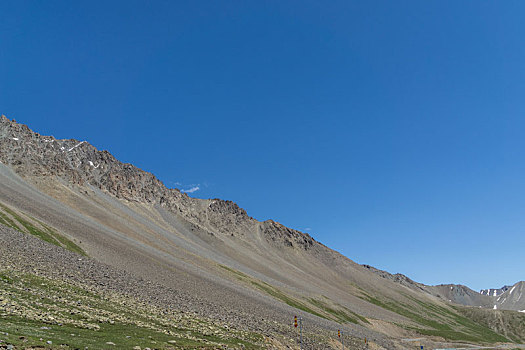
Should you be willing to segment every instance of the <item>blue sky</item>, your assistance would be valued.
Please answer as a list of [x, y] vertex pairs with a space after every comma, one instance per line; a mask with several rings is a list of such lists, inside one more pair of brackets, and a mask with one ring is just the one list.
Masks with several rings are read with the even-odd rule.
[[272, 219], [312, 234], [316, 239], [356, 261], [406, 275], [426, 284], [463, 283], [475, 289], [501, 286], [525, 279], [525, 136], [525, 48], [524, 3], [516, 1], [360, 1], [147, 1], [31, 2], [17, 1], [0, 3], [0, 112], [44, 134], [85, 140], [156, 175], [169, 186], [195, 190], [192, 195], [203, 198], [217, 197], [236, 201], [258, 220]]

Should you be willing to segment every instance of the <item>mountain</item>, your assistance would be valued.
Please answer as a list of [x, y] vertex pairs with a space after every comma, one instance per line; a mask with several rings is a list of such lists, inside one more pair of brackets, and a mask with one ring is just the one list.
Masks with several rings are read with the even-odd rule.
[[[0, 220], [2, 237], [10, 243], [8, 253], [0, 255], [1, 266], [11, 266], [14, 271], [5, 272], [7, 280], [37, 273], [76, 285], [78, 277], [97, 293], [119, 293], [130, 290], [147, 305], [153, 304], [193, 313], [197, 319], [225, 324], [233, 330], [253, 332], [266, 339], [265, 348], [296, 347], [297, 332], [291, 325], [294, 315], [302, 316], [305, 328], [306, 348], [337, 348], [336, 329], [343, 329], [349, 343], [355, 348], [365, 348], [364, 337], [373, 348], [407, 348], [406, 339], [415, 339], [428, 346], [452, 345], [457, 341], [480, 343], [525, 341], [525, 331], [513, 326], [525, 319], [525, 315], [514, 311], [480, 309], [478, 304], [487, 296], [452, 286], [424, 286], [400, 274], [393, 275], [367, 265], [362, 266], [317, 241], [309, 235], [271, 220], [259, 222], [233, 202], [220, 199], [198, 199], [166, 186], [152, 174], [118, 160], [106, 151], [100, 151], [87, 142], [70, 139], [61, 140], [34, 132], [26, 126], [1, 116], [0, 123]], [[64, 258], [64, 249], [96, 266], [90, 271], [80, 272], [77, 260], [68, 255]], [[150, 292], [139, 293], [141, 284], [167, 291], [161, 295]], [[493, 323], [492, 318], [495, 312], [507, 322]], [[93, 274], [102, 268], [111, 279]], [[45, 261], [44, 270], [31, 261]], [[23, 234], [37, 236], [30, 240], [23, 239]]]
[[463, 285], [451, 284], [444, 284], [432, 286], [428, 286], [414, 281], [402, 274], [390, 274], [389, 272], [377, 269], [369, 265], [361, 265], [375, 274], [383, 278], [394, 282], [416, 291], [427, 293], [445, 301], [464, 306], [478, 307], [519, 311], [525, 310], [525, 297], [521, 297], [523, 290], [524, 281], [516, 283], [514, 286], [505, 286], [500, 289], [488, 289], [477, 292]]
[[506, 289], [503, 293], [499, 294], [496, 300], [495, 304], [499, 309], [512, 310], [517, 310], [521, 312], [525, 312], [525, 281], [521, 281]]
[[502, 294], [506, 291], [510, 289], [510, 287], [508, 286], [503, 286], [502, 288], [496, 289], [485, 289], [480, 291], [479, 293], [483, 295], [492, 296], [498, 296]]
[[447, 284], [443, 284], [445, 285], [429, 286], [425, 288], [434, 295], [450, 302], [462, 305], [471, 306], [479, 306], [483, 307], [488, 308], [492, 307], [493, 303], [492, 299], [477, 292], [465, 286], [461, 285]]
[[487, 308], [518, 311], [525, 312], [525, 298], [524, 294], [525, 282], [521, 281], [511, 286], [504, 286], [499, 289], [488, 289], [482, 290], [478, 293], [465, 286], [455, 285], [424, 286], [426, 290], [439, 297], [443, 298], [460, 305], [475, 306]]

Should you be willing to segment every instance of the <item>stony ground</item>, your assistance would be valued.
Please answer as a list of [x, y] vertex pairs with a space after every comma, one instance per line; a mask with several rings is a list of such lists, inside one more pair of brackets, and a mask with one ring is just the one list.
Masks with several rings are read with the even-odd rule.
[[[126, 328], [119, 330], [113, 339], [109, 327], [117, 328], [127, 324], [130, 333], [151, 333], [154, 340], [147, 340], [151, 348], [163, 348], [150, 341], [160, 342], [165, 347], [174, 346], [175, 341], [180, 340], [180, 348], [196, 346], [208, 347], [247, 348], [293, 348], [297, 346], [297, 331], [289, 324], [284, 324], [268, 319], [260, 319], [249, 313], [241, 314], [187, 294], [115, 269], [88, 258], [49, 244], [29, 235], [0, 226], [0, 312], [4, 320], [9, 320], [10, 327], [24, 329], [34, 337], [19, 331], [16, 335], [19, 343], [30, 340], [41, 346], [53, 346], [45, 342], [52, 338], [64, 344], [74, 344], [75, 336], [64, 336], [64, 331], [58, 331], [54, 338], [46, 328], [67, 330], [66, 334], [77, 334], [77, 345], [84, 338], [91, 338], [88, 333], [99, 334], [100, 341], [117, 344], [122, 341], [124, 348], [138, 339], [125, 338]], [[309, 323], [305, 330], [304, 341], [306, 349], [333, 348], [333, 337], [326, 330]], [[346, 341], [358, 349], [360, 340], [350, 338]], [[10, 339], [4, 333], [4, 344], [14, 336], [12, 332]], [[32, 323], [33, 331], [26, 330]], [[149, 345], [142, 342], [139, 346]], [[111, 344], [107, 347], [119, 347]]]
[[102, 293], [81, 283], [66, 282], [48, 278], [29, 273], [23, 273], [10, 266], [0, 271], [0, 302], [2, 313], [0, 340], [6, 344], [11, 343], [22, 347], [39, 346], [70, 348], [178, 348], [182, 349], [195, 348], [223, 348], [256, 349], [264, 347], [264, 337], [250, 332], [240, 331], [200, 319], [194, 315], [173, 310], [167, 311], [115, 293]]

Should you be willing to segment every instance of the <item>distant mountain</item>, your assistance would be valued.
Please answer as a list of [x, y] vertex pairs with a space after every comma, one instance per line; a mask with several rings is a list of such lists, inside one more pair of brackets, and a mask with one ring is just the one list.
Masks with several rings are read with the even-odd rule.
[[481, 290], [479, 293], [463, 285], [451, 284], [445, 284], [433, 286], [429, 286], [415, 282], [406, 276], [401, 274], [391, 274], [368, 265], [362, 265], [383, 278], [393, 281], [414, 290], [420, 290], [446, 301], [461, 305], [494, 309], [509, 310], [525, 312], [525, 282], [521, 281], [512, 286], [504, 286], [499, 289], [491, 289]]
[[502, 294], [506, 291], [510, 289], [510, 286], [503, 286], [502, 288], [496, 289], [485, 289], [480, 291], [480, 294], [490, 296], [494, 296], [494, 297], [498, 296]]
[[502, 293], [497, 296], [495, 304], [500, 309], [511, 310], [515, 310], [525, 312], [525, 281], [521, 281], [508, 288]]
[[400, 273], [392, 274], [386, 271], [378, 269], [374, 267], [367, 264], [363, 264], [362, 266], [377, 275], [383, 278], [393, 282], [397, 283], [414, 290], [419, 291], [426, 291], [427, 286], [423, 284], [414, 281], [405, 275]]
[[492, 299], [477, 292], [467, 287], [462, 285], [448, 284], [432, 286], [427, 286], [426, 290], [439, 297], [443, 299], [457, 304], [469, 306], [479, 306], [483, 307], [488, 308], [492, 307]]
[[381, 270], [375, 268], [369, 265], [362, 265], [368, 270], [383, 278], [394, 282], [416, 291], [421, 291], [432, 295], [445, 301], [466, 306], [519, 311], [525, 310], [525, 297], [521, 297], [524, 282], [519, 282], [513, 286], [505, 286], [500, 289], [491, 289], [483, 290], [479, 293], [463, 285], [451, 284], [445, 284], [432, 286], [428, 286], [414, 281], [400, 273], [394, 274]]
[[[496, 304], [502, 309], [520, 309], [522, 285], [501, 294], [505, 299], [498, 301], [462, 286], [425, 286], [401, 274], [391, 274], [368, 265], [360, 265], [317, 241], [309, 235], [271, 220], [259, 222], [232, 201], [220, 199], [198, 199], [166, 186], [152, 174], [118, 160], [107, 151], [100, 151], [87, 142], [41, 135], [2, 115], [0, 122], [0, 224], [89, 257], [116, 270], [162, 286], [196, 301], [187, 308], [203, 317], [223, 321], [235, 326], [266, 334], [275, 348], [294, 347], [291, 321], [294, 315], [301, 315], [311, 331], [319, 337], [309, 348], [333, 348], [330, 338], [341, 327], [357, 349], [364, 347], [364, 336], [378, 349], [407, 348], [403, 340], [424, 337], [423, 344], [439, 347], [451, 340], [484, 343], [525, 339], [525, 333], [513, 328], [525, 315], [513, 311], [489, 310]], [[491, 323], [495, 312], [510, 323]], [[76, 276], [73, 268], [64, 275]], [[24, 252], [27, 247], [20, 247], [20, 255]]]

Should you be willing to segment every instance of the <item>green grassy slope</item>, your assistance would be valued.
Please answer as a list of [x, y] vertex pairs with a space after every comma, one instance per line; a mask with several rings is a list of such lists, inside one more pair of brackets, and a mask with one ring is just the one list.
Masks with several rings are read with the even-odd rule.
[[366, 318], [351, 311], [347, 308], [338, 304], [326, 297], [310, 298], [302, 298], [297, 296], [293, 296], [263, 281], [256, 279], [241, 272], [223, 265], [218, 265], [223, 269], [230, 272], [234, 277], [279, 300], [292, 307], [328, 320], [331, 320], [342, 324], [349, 323], [359, 324], [360, 322], [364, 324], [370, 324]]
[[24, 233], [28, 233], [38, 237], [47, 242], [64, 248], [74, 252], [85, 256], [86, 254], [80, 247], [71, 240], [60, 234], [47, 225], [32, 217], [26, 214], [18, 214], [7, 206], [0, 204], [0, 224], [10, 227]]
[[401, 302], [379, 297], [374, 297], [363, 291], [360, 297], [365, 300], [378, 306], [396, 313], [405, 317], [414, 322], [418, 326], [401, 325], [405, 328], [413, 330], [423, 335], [441, 337], [448, 340], [459, 341], [466, 341], [480, 343], [486, 343], [507, 342], [512, 340], [501, 334], [496, 332], [483, 323], [468, 317], [460, 312], [458, 307], [446, 308], [437, 304], [420, 300], [408, 295], [404, 295], [408, 303]]
[[[500, 342], [520, 342], [525, 341], [525, 317], [513, 312], [506, 317], [505, 322], [490, 321], [494, 310], [481, 310], [456, 306], [445, 307], [433, 302], [423, 300], [402, 292], [396, 300], [380, 295], [373, 295], [373, 291], [368, 291], [356, 286], [359, 291], [357, 296], [370, 303], [403, 316], [409, 320], [411, 324], [396, 324], [401, 327], [415, 332], [421, 335], [440, 337], [450, 341], [463, 341], [484, 344], [492, 344]], [[304, 298], [292, 295], [269, 284], [254, 278], [234, 269], [221, 265], [221, 268], [229, 272], [236, 278], [291, 306], [314, 315], [343, 324], [348, 323], [360, 324], [366, 327], [370, 323], [368, 319], [323, 296], [314, 298]]]
[[515, 342], [520, 343], [525, 342], [525, 314], [516, 311], [504, 310], [495, 310], [470, 307], [458, 307], [456, 308], [460, 314], [484, 326], [492, 329], [505, 336]]

